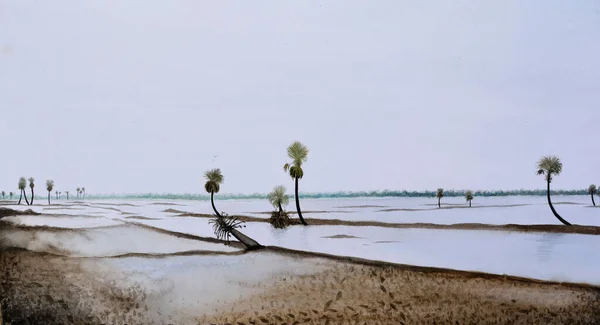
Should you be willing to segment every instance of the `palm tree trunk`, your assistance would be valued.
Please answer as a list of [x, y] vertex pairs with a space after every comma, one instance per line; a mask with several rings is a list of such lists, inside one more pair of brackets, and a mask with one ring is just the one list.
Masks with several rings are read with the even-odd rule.
[[52, 204], [50, 202], [50, 195], [51, 195], [49, 190], [48, 195], [48, 205]]
[[471, 200], [469, 200], [469, 207], [471, 207]]
[[35, 189], [31, 188], [31, 195], [32, 193], [31, 201], [30, 205], [33, 205], [34, 201], [34, 190]]
[[571, 225], [571, 224], [560, 216], [556, 211], [553, 206], [551, 201], [550, 190], [550, 181], [547, 181], [547, 195], [548, 203], [555, 217], [565, 225]]
[[441, 208], [441, 202], [440, 204], [441, 198], [438, 198], [438, 208]]
[[21, 190], [20, 195], [19, 202], [18, 200], [18, 205], [22, 204], [21, 203], [22, 198], [23, 194], [22, 196], [23, 192], [23, 190]]
[[594, 208], [596, 205], [595, 204], [594, 195], [592, 192], [591, 196]]
[[281, 204], [280, 202], [278, 205], [280, 216], [283, 211]]
[[302, 215], [299, 202], [298, 187], [298, 179], [299, 178], [295, 177], [295, 198], [298, 216], [302, 224], [306, 226], [308, 225], [304, 219]]
[[214, 203], [214, 192], [211, 192], [211, 201], [212, 207], [215, 213], [218, 217], [222, 217], [217, 210]]
[[240, 242], [244, 245], [246, 246], [247, 250], [252, 250], [262, 248], [262, 246], [257, 242], [256, 241], [240, 232], [236, 229], [231, 229], [231, 234]]
[[28, 201], [25, 189], [23, 189], [22, 192], [25, 200], [28, 206], [29, 205], [30, 205], [29, 201]]

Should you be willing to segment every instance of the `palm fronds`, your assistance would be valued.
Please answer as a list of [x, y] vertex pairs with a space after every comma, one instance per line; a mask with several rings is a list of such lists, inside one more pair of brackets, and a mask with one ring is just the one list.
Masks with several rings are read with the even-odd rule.
[[596, 185], [593, 184], [588, 187], [588, 194], [593, 195], [597, 193], [597, 189]]
[[436, 192], [436, 198], [440, 198], [444, 197], [444, 189], [442, 188], [438, 188]]
[[275, 228], [282, 229], [288, 227], [290, 223], [290, 220], [288, 215], [287, 212], [283, 211], [274, 211], [271, 213], [271, 217], [269, 220], [270, 224]]
[[243, 221], [240, 221], [238, 217], [234, 216], [230, 216], [223, 212], [221, 212], [221, 217], [216, 216], [208, 221], [212, 226], [215, 236], [220, 240], [225, 240], [229, 245], [230, 241], [231, 231], [234, 229], [244, 228], [245, 226]]
[[287, 149], [287, 153], [289, 158], [293, 161], [294, 165], [300, 166], [303, 163], [307, 160], [307, 156], [309, 151], [308, 147], [298, 141], [294, 141]]
[[552, 175], [559, 175], [562, 171], [563, 166], [561, 162], [559, 157], [555, 156], [544, 156], [538, 161], [537, 168], [538, 168], [537, 173], [539, 175], [545, 175], [548, 182], [552, 180]]
[[21, 190], [25, 189], [27, 185], [27, 181], [25, 177], [20, 177], [18, 183], [18, 188]]
[[473, 200], [474, 196], [473, 197], [473, 192], [471, 190], [467, 190], [465, 193], [465, 197], [466, 201], [469, 201]]
[[48, 192], [51, 192], [53, 190], [54, 186], [54, 181], [52, 180], [47, 180], [46, 183], [46, 187]]
[[286, 194], [286, 187], [282, 185], [281, 185], [274, 187], [274, 188], [267, 196], [267, 198], [273, 207], [277, 209], [277, 208], [286, 206], [289, 202], [289, 198]]

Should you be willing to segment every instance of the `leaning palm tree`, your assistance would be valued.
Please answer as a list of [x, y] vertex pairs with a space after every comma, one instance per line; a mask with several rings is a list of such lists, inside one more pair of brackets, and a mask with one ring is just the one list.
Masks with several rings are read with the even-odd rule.
[[270, 220], [271, 225], [276, 228], [286, 228], [289, 224], [289, 218], [287, 213], [283, 210], [283, 206], [286, 206], [289, 202], [289, 198], [286, 194], [286, 188], [282, 185], [275, 187], [267, 196], [268, 200], [274, 208], [278, 210], [272, 212]]
[[33, 205], [34, 201], [34, 191], [35, 183], [34, 185], [35, 179], [32, 177], [31, 176], [28, 180], [29, 182], [29, 186], [31, 189], [31, 200], [30, 205]]
[[593, 206], [597, 206], [595, 204], [594, 198], [594, 195], [597, 194], [598, 191], [597, 190], [596, 185], [593, 184], [589, 186], [588, 191], [588, 193], [589, 195], [590, 193], [593, 205]]
[[471, 190], [467, 190], [465, 193], [465, 198], [468, 203], [469, 203], [469, 207], [471, 207], [471, 202], [473, 199], [474, 198], [473, 193]]
[[54, 181], [52, 180], [47, 180], [46, 182], [46, 186], [48, 193], [48, 203], [50, 206], [50, 196], [52, 191], [54, 187]]
[[242, 221], [239, 221], [237, 217], [219, 213], [214, 204], [214, 193], [218, 193], [220, 189], [220, 184], [223, 184], [224, 178], [219, 168], [211, 169], [205, 172], [206, 183], [205, 184], [205, 190], [211, 194], [211, 203], [216, 216], [215, 218], [210, 220], [209, 223], [213, 224], [213, 229], [215, 234], [218, 239], [223, 239], [229, 242], [230, 235], [234, 236], [238, 241], [245, 245], [247, 249], [256, 249], [262, 247], [262, 246], [252, 239], [237, 230], [237, 229], [245, 227]]
[[18, 187], [20, 191], [20, 197], [18, 203], [19, 204], [21, 204], [21, 201], [23, 197], [23, 195], [28, 206], [29, 204], [29, 200], [28, 202], [27, 196], [25, 192], [25, 189], [27, 185], [27, 181], [25, 177], [21, 177], [19, 178]]
[[538, 168], [537, 173], [539, 175], [544, 175], [547, 183], [547, 197], [548, 203], [554, 216], [565, 225], [572, 225], [560, 216], [556, 211], [553, 206], [551, 201], [550, 190], [550, 184], [552, 180], [554, 175], [558, 176], [562, 171], [563, 166], [558, 156], [544, 156], [538, 161], [537, 168]]
[[438, 208], [441, 208], [441, 198], [444, 197], [444, 192], [443, 188], [438, 188], [436, 193], [436, 197], [438, 200]]
[[285, 172], [289, 172], [290, 176], [295, 182], [295, 197], [296, 205], [298, 216], [302, 224], [306, 226], [307, 224], [302, 215], [299, 202], [298, 187], [298, 180], [303, 178], [303, 173], [302, 164], [306, 162], [309, 149], [304, 145], [301, 142], [295, 141], [287, 148], [287, 152], [288, 156], [293, 161], [290, 163], [286, 163], [283, 168]]

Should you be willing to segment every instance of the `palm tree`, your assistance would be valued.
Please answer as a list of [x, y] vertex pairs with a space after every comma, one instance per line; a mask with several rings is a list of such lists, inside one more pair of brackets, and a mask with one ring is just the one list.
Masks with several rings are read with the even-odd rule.
[[539, 175], [544, 175], [547, 182], [547, 197], [548, 203], [554, 216], [565, 225], [572, 225], [561, 217], [556, 211], [553, 206], [551, 201], [550, 190], [550, 184], [554, 175], [558, 176], [562, 171], [563, 166], [558, 156], [544, 156], [538, 161], [537, 168], [538, 168], [537, 173]]
[[214, 232], [218, 239], [225, 239], [229, 242], [229, 236], [232, 235], [249, 249], [256, 249], [262, 247], [262, 246], [252, 239], [237, 230], [239, 228], [245, 227], [242, 221], [239, 221], [237, 217], [234, 216], [222, 215], [218, 212], [214, 204], [214, 193], [218, 193], [220, 189], [220, 184], [223, 184], [224, 178], [219, 168], [211, 169], [205, 172], [205, 177], [207, 181], [205, 184], [205, 190], [209, 193], [211, 193], [211, 203], [216, 216], [216, 218], [209, 220], [213, 225]]
[[593, 202], [593, 206], [597, 206], [595, 205], [594, 196], [598, 192], [596, 186], [596, 185], [593, 184], [589, 186], [588, 190], [588, 194], [592, 195], [591, 196], [592, 202]]
[[473, 193], [471, 190], [467, 190], [465, 193], [465, 198], [468, 203], [469, 201], [469, 207], [471, 207], [471, 202], [473, 199], [474, 198]]
[[441, 208], [441, 202], [440, 202], [442, 197], [444, 197], [444, 192], [443, 188], [438, 188], [436, 193], [436, 197], [438, 200], [438, 208]]
[[20, 198], [18, 202], [18, 204], [21, 204], [21, 199], [24, 197], [27, 204], [28, 206], [29, 204], [29, 200], [28, 202], [27, 196], [25, 192], [25, 189], [27, 185], [27, 181], [25, 177], [20, 177], [19, 179], [18, 186], [19, 190], [20, 188]]
[[289, 219], [287, 213], [284, 212], [283, 207], [289, 203], [289, 198], [286, 194], [286, 188], [282, 185], [274, 187], [273, 191], [268, 194], [267, 197], [269, 201], [277, 211], [273, 211], [271, 216], [270, 223], [276, 228], [286, 228], [289, 224]]
[[66, 200], [69, 200], [69, 194], [70, 192], [69, 191], [65, 191], [67, 198], [66, 196]]
[[31, 189], [31, 196], [32, 194], [30, 205], [33, 205], [34, 201], [34, 191], [35, 183], [34, 185], [35, 179], [32, 177], [30, 177], [28, 181], [29, 181], [29, 186]]
[[78, 186], [76, 189], [77, 195], [77, 199], [79, 199], [80, 189]]
[[296, 205], [298, 216], [302, 224], [306, 226], [307, 224], [302, 215], [299, 202], [298, 187], [298, 180], [303, 177], [302, 163], [306, 162], [309, 149], [304, 145], [301, 142], [295, 141], [287, 149], [288, 158], [292, 159], [292, 163], [286, 163], [283, 168], [285, 172], [289, 172], [290, 175], [295, 182], [295, 197]]
[[55, 191], [56, 199], [57, 201], [59, 198], [59, 191]]
[[83, 199], [85, 200], [85, 193], [86, 195], [85, 191], [85, 187], [83, 187], [82, 186], [81, 191], [83, 195]]
[[48, 193], [48, 203], [50, 206], [50, 199], [51, 191], [53, 190], [54, 186], [54, 181], [52, 180], [47, 180], [46, 182], [46, 186]]
[[221, 217], [215, 206], [214, 201], [214, 193], [218, 193], [220, 189], [220, 185], [224, 182], [224, 178], [219, 168], [211, 169], [205, 172], [205, 179], [207, 180], [205, 184], [205, 190], [211, 194], [211, 203], [214, 211], [217, 216]]
[[6, 192], [4, 191], [1, 192], [2, 197], [3, 201], [5, 198]]
[[14, 195], [14, 193], [13, 192], [9, 192], [9, 198], [11, 201]]

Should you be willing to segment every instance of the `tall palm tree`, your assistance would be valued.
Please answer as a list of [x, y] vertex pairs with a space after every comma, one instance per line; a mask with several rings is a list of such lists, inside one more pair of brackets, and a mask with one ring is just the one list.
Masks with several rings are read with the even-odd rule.
[[2, 197], [3, 201], [5, 198], [6, 192], [4, 191], [1, 192]]
[[46, 182], [46, 186], [48, 193], [48, 203], [50, 206], [50, 199], [51, 191], [53, 190], [54, 186], [54, 181], [52, 180], [47, 180]]
[[13, 192], [9, 192], [9, 199], [12, 200], [14, 195], [14, 193]]
[[56, 199], [57, 201], [59, 198], [59, 191], [55, 191]]
[[289, 203], [289, 198], [286, 194], [286, 188], [282, 185], [275, 187], [267, 196], [267, 198], [273, 207], [279, 210], [273, 212], [270, 219], [270, 223], [276, 228], [286, 228], [289, 224], [289, 219], [288, 214], [284, 212], [283, 207]]
[[290, 175], [295, 182], [295, 197], [296, 205], [298, 216], [302, 224], [306, 226], [307, 224], [302, 215], [299, 202], [298, 187], [298, 180], [303, 177], [303, 173], [302, 164], [306, 162], [309, 149], [304, 145], [301, 142], [295, 141], [287, 148], [287, 152], [288, 156], [292, 161], [291, 163], [287, 163], [283, 166], [285, 172], [289, 172]]
[[595, 205], [594, 196], [596, 193], [597, 195], [597, 190], [596, 185], [593, 184], [589, 186], [588, 190], [588, 194], [592, 195], [591, 196], [592, 202], [593, 202], [593, 206], [597, 206]]
[[438, 188], [436, 193], [436, 197], [438, 200], [438, 208], [441, 208], [441, 198], [444, 197], [444, 192], [443, 188]]
[[219, 217], [221, 217], [215, 206], [214, 201], [214, 193], [218, 193], [220, 189], [220, 185], [224, 182], [224, 178], [219, 168], [214, 168], [216, 169], [211, 169], [205, 172], [205, 179], [207, 180], [205, 184], [205, 190], [211, 194], [211, 201], [212, 207], [215, 213]]
[[30, 205], [33, 205], [34, 201], [34, 191], [35, 183], [34, 185], [35, 179], [32, 177], [30, 177], [28, 181], [29, 181], [29, 186], [31, 189], [31, 200]]
[[20, 191], [20, 197], [18, 203], [19, 204], [21, 204], [21, 201], [23, 197], [23, 195], [28, 206], [29, 204], [29, 200], [28, 202], [27, 196], [25, 192], [25, 189], [27, 185], [27, 181], [25, 177], [21, 177], [19, 178], [18, 187]]
[[537, 168], [537, 175], [544, 175], [547, 182], [547, 197], [548, 203], [554, 216], [565, 225], [572, 225], [560, 216], [556, 211], [553, 206], [551, 201], [550, 190], [550, 184], [552, 180], [554, 175], [558, 176], [562, 171], [563, 166], [561, 162], [559, 157], [555, 156], [544, 156], [538, 161]]
[[473, 193], [471, 190], [467, 190], [465, 193], [465, 198], [468, 203], [469, 201], [469, 207], [471, 207], [471, 202], [473, 199], [474, 198]]
[[69, 191], [65, 191], [66, 195], [66, 200], [69, 200], [69, 194], [70, 192]]
[[79, 199], [80, 189], [78, 186], [76, 189], [77, 195], [77, 199]]
[[83, 199], [85, 200], [85, 196], [86, 192], [85, 191], [85, 187], [83, 187], [82, 186], [81, 191], [83, 195]]

